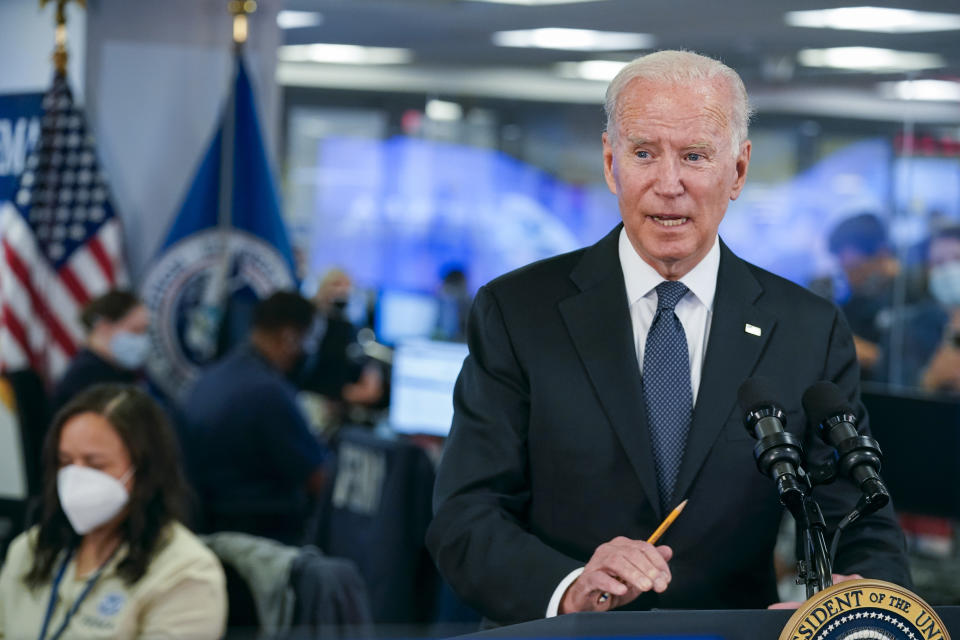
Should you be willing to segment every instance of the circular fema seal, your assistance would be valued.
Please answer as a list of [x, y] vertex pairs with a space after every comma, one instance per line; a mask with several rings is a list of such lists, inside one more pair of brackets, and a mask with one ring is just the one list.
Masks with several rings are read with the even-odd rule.
[[780, 640], [950, 640], [949, 633], [931, 606], [910, 591], [888, 582], [869, 579], [856, 579], [834, 585], [818, 593], [808, 600], [792, 615], [780, 636]]
[[221, 326], [228, 303], [236, 307], [238, 300], [251, 301], [266, 297], [276, 290], [293, 288], [294, 283], [288, 264], [274, 247], [250, 233], [235, 229], [224, 230], [213, 228], [187, 236], [169, 248], [147, 274], [142, 287], [142, 297], [152, 316], [150, 331], [151, 345], [148, 367], [152, 379], [173, 397], [177, 397], [196, 376], [200, 367], [215, 358], [221, 332]]

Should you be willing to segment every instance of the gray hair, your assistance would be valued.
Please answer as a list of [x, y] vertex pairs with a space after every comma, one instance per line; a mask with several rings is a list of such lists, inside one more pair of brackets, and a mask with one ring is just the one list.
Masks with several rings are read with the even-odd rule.
[[741, 144], [747, 139], [749, 122], [753, 112], [742, 80], [736, 71], [719, 61], [690, 51], [678, 50], [663, 50], [636, 58], [621, 69], [607, 88], [604, 106], [608, 134], [612, 136], [616, 133], [616, 113], [617, 103], [623, 90], [629, 83], [638, 78], [668, 83], [682, 83], [707, 82], [719, 79], [727, 83], [733, 99], [730, 127], [734, 155], [738, 154]]

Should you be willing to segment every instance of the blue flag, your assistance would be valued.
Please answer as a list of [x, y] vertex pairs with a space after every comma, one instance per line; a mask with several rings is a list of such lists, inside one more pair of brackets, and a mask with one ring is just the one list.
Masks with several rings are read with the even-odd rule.
[[152, 314], [151, 333], [153, 347], [149, 367], [153, 379], [175, 397], [194, 379], [200, 367], [212, 360], [246, 333], [250, 313], [255, 302], [276, 290], [295, 287], [293, 255], [280, 210], [279, 201], [260, 130], [252, 88], [241, 57], [236, 57], [235, 82], [213, 138], [154, 264], [147, 274], [142, 287], [143, 297]]

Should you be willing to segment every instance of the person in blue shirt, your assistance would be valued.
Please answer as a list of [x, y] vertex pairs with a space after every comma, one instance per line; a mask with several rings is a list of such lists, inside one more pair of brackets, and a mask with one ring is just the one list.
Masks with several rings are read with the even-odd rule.
[[268, 537], [290, 544], [302, 543], [304, 523], [312, 497], [320, 495], [326, 483], [327, 448], [311, 433], [296, 399], [296, 389], [287, 379], [303, 356], [303, 342], [311, 327], [315, 310], [309, 301], [296, 293], [279, 291], [255, 306], [249, 338], [204, 372], [188, 392], [183, 407], [188, 424], [185, 447], [200, 502], [203, 528], [208, 531], [232, 530]]
[[72, 360], [54, 387], [51, 399], [51, 413], [54, 413], [82, 391], [96, 384], [134, 384], [142, 380], [142, 369], [148, 355], [150, 343], [148, 333], [150, 321], [149, 311], [134, 293], [124, 290], [112, 290], [90, 302], [81, 313], [81, 321], [87, 332], [85, 343]]

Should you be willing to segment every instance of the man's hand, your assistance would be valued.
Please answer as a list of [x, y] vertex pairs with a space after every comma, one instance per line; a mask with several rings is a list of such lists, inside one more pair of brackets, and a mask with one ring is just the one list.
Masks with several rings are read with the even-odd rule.
[[[668, 564], [673, 554], [669, 546], [654, 546], [646, 542], [617, 537], [597, 548], [581, 574], [568, 588], [564, 595], [559, 608], [560, 614], [590, 611], [605, 611], [627, 604], [635, 599], [642, 593], [653, 590], [659, 593], [665, 591], [672, 577]], [[609, 598], [602, 598], [605, 593], [609, 594]]]
[[[787, 602], [779, 602], [768, 606], [767, 609], [796, 609], [803, 604], [803, 602], [795, 601], [791, 601]], [[861, 579], [864, 577], [859, 574], [844, 575], [840, 574], [832, 574], [833, 584], [836, 584], [850, 580]]]

